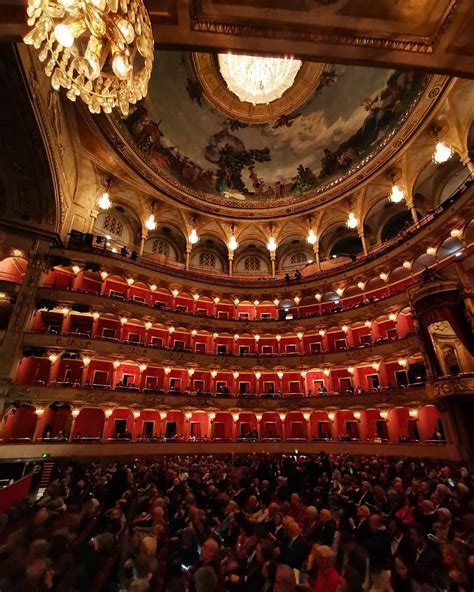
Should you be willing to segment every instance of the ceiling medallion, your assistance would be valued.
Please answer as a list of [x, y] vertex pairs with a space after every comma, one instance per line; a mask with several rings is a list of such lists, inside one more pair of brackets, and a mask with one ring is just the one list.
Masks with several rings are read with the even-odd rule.
[[284, 118], [298, 109], [312, 96], [319, 86], [326, 64], [300, 61], [294, 59], [260, 58], [227, 54], [192, 53], [192, 62], [196, 77], [208, 102], [230, 120], [236, 120], [249, 124], [261, 124], [273, 122], [280, 117]]
[[244, 55], [236, 55], [228, 53], [218, 55], [218, 62], [220, 71], [230, 91], [234, 93], [242, 102], [248, 102], [253, 105], [262, 104], [268, 104], [282, 96], [293, 84], [302, 64], [300, 60], [289, 58], [260, 57]]
[[91, 113], [110, 112], [118, 105], [124, 115], [128, 115], [129, 107], [146, 96], [154, 58], [154, 44], [149, 16], [143, 2], [139, 0], [28, 0], [28, 23], [32, 28], [24, 38], [24, 43], [34, 46], [54, 89], [66, 88], [66, 97], [73, 101], [79, 96], [88, 106]]

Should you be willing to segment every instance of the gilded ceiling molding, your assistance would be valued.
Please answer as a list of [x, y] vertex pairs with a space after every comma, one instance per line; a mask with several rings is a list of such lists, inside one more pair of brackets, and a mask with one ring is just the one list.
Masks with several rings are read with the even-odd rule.
[[404, 36], [390, 38], [382, 35], [361, 35], [354, 31], [343, 32], [336, 30], [330, 30], [326, 32], [316, 29], [300, 29], [289, 27], [281, 27], [263, 26], [235, 23], [223, 23], [207, 20], [201, 13], [198, 0], [192, 0], [190, 4], [190, 20], [192, 30], [198, 32], [234, 36], [270, 39], [283, 39], [327, 45], [355, 46], [370, 49], [393, 50], [398, 52], [432, 54], [442, 38], [457, 10], [462, 3], [462, 0], [452, 0], [451, 5], [444, 18], [440, 23], [434, 35], [430, 38], [424, 36], [408, 39]]

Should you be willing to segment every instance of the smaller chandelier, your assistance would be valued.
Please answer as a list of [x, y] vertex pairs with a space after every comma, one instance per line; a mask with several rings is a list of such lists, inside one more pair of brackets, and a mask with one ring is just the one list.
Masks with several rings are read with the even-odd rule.
[[358, 224], [358, 220], [357, 218], [352, 211], [351, 211], [348, 216], [346, 223], [347, 228], [352, 229], [353, 229], [357, 228]]
[[195, 228], [193, 228], [190, 233], [188, 239], [189, 237], [189, 243], [193, 245], [199, 242], [199, 237]]
[[146, 96], [152, 69], [154, 44], [149, 16], [142, 0], [70, 0], [28, 0], [28, 25], [32, 27], [24, 38], [24, 42], [38, 50], [39, 60], [45, 64], [44, 69], [54, 89], [65, 88], [67, 98], [74, 102], [79, 97], [86, 103], [92, 113], [109, 112], [118, 105], [123, 115], [128, 115], [129, 106]]
[[148, 218], [145, 223], [146, 228], [150, 231], [154, 231], [156, 229], [157, 225], [154, 214], [150, 214]]
[[432, 159], [435, 164], [441, 164], [448, 161], [453, 155], [453, 149], [449, 146], [442, 142], [437, 142], [434, 153], [433, 154]]
[[228, 246], [229, 250], [234, 251], [238, 248], [239, 244], [236, 239], [234, 235], [231, 235], [230, 240], [229, 238]]
[[275, 252], [277, 248], [278, 245], [273, 236], [270, 236], [270, 237], [266, 246], [269, 251], [271, 252]]
[[393, 184], [389, 197], [389, 201], [393, 203], [399, 203], [404, 200], [405, 196], [404, 192], [398, 185], [394, 184]]
[[108, 191], [104, 191], [98, 200], [98, 207], [102, 210], [107, 210], [111, 208], [112, 204]]
[[302, 65], [302, 61], [291, 58], [275, 58], [227, 54], [218, 54], [219, 68], [229, 90], [243, 102], [248, 102], [254, 105], [259, 104], [267, 104], [281, 97], [292, 85]]
[[317, 237], [313, 229], [310, 229], [307, 236], [307, 239], [306, 239], [309, 244], [314, 245], [317, 241]]

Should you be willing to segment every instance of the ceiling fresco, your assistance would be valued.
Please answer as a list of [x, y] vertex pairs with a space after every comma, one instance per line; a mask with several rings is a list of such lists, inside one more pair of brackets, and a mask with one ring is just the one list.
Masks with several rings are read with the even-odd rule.
[[287, 198], [296, 198], [315, 191], [335, 178], [348, 172], [362, 160], [375, 153], [384, 144], [384, 140], [405, 119], [428, 79], [426, 74], [355, 66], [331, 65], [325, 67], [310, 98], [296, 110], [263, 124], [251, 124], [230, 118], [219, 111], [207, 101], [193, 70], [189, 52], [160, 51], [156, 53], [153, 74], [147, 99], [135, 108], [124, 122], [139, 151], [144, 154], [157, 172], [176, 179], [180, 185], [212, 197], [229, 199], [238, 202], [273, 202]]

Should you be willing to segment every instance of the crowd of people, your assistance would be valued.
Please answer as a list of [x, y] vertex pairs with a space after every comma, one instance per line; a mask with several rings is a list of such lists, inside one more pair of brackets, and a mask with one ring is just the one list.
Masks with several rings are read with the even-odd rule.
[[323, 452], [310, 456], [240, 455], [163, 457], [126, 462], [57, 465], [54, 479], [42, 496], [23, 500], [0, 516], [0, 590], [10, 592], [102, 592], [436, 592], [472, 592], [474, 588], [474, 477], [466, 467], [449, 466], [432, 459], [419, 460], [376, 456], [328, 455]]

